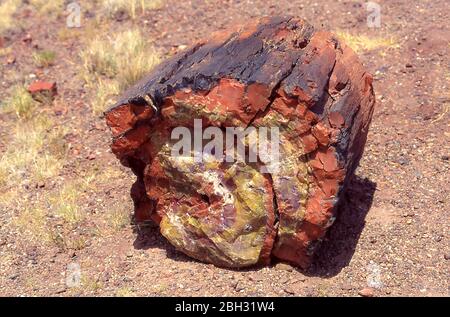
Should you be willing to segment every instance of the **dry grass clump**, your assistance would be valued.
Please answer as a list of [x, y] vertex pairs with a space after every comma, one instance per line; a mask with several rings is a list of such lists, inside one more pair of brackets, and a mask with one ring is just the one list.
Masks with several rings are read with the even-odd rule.
[[8, 126], [9, 136], [5, 143], [5, 147], [0, 156], [0, 208], [10, 212], [15, 211], [12, 223], [29, 240], [38, 243], [49, 243], [58, 240], [59, 231], [52, 227], [49, 221], [54, 215], [49, 212], [49, 198], [46, 191], [41, 191], [31, 196], [29, 190], [34, 187], [43, 186], [52, 182], [59, 174], [66, 160], [67, 146], [65, 139], [66, 131], [63, 126], [57, 126], [53, 120], [44, 111], [37, 107], [37, 104], [23, 86], [17, 86], [12, 91], [11, 97], [7, 99], [1, 111], [16, 114], [16, 120]]
[[400, 47], [396, 40], [392, 37], [387, 38], [383, 37], [376, 36], [374, 37], [370, 37], [366, 35], [360, 34], [362, 35], [356, 35], [343, 31], [337, 31], [336, 33], [340, 39], [341, 39], [357, 53], [365, 51], [370, 51], [382, 48], [398, 48]]
[[116, 290], [115, 296], [120, 297], [132, 297], [137, 296], [134, 293], [133, 289], [130, 287], [122, 287]]
[[114, 209], [110, 210], [108, 214], [108, 222], [110, 226], [110, 228], [114, 231], [119, 231], [129, 225], [131, 220], [130, 214], [128, 210], [124, 210], [121, 206], [114, 206]]
[[161, 0], [103, 0], [102, 6], [105, 13], [108, 17], [113, 17], [121, 13], [126, 13], [131, 19], [135, 20], [139, 14], [143, 13], [147, 10], [157, 9], [162, 7], [165, 1]]
[[117, 81], [113, 80], [99, 80], [94, 96], [92, 104], [92, 110], [95, 115], [101, 115], [107, 108], [110, 105], [114, 102], [114, 98], [119, 94], [120, 90]]
[[61, 15], [64, 10], [64, 0], [29, 0], [29, 3], [42, 15]]
[[83, 193], [82, 188], [78, 182], [74, 182], [63, 185], [62, 187], [57, 193], [50, 197], [49, 201], [56, 216], [62, 218], [66, 223], [70, 225], [74, 225], [82, 221], [86, 215], [82, 212], [79, 205], [79, 201]]
[[0, 187], [15, 187], [19, 183], [28, 182], [26, 183], [38, 182], [57, 175], [62, 167], [64, 162], [67, 150], [67, 146], [64, 139], [65, 131], [63, 127], [55, 126], [54, 122], [46, 115], [37, 111], [37, 104], [28, 92], [23, 86], [16, 86], [12, 91], [11, 97], [7, 99], [2, 108], [2, 112], [13, 113], [17, 116], [17, 122], [10, 129], [9, 139], [7, 140], [6, 149], [0, 157]]
[[13, 15], [21, 4], [21, 0], [5, 0], [0, 2], [0, 34], [14, 26], [14, 22]]
[[36, 106], [35, 102], [30, 95], [25, 87], [18, 85], [13, 88], [11, 96], [2, 106], [2, 112], [14, 112], [18, 119], [30, 119]]
[[72, 180], [62, 185], [51, 190], [43, 190], [35, 197], [33, 201], [29, 199], [16, 199], [21, 202], [18, 205], [18, 214], [14, 220], [14, 224], [20, 231], [23, 235], [27, 235], [29, 239], [37, 244], [51, 244], [63, 249], [72, 249], [76, 250], [83, 249], [87, 243], [85, 237], [74, 231], [80, 223], [84, 220], [87, 214], [82, 208], [80, 203], [86, 190], [86, 185], [81, 178], [80, 180]]
[[1, 182], [5, 185], [12, 185], [23, 180], [30, 182], [38, 182], [57, 175], [63, 165], [66, 152], [66, 145], [63, 139], [63, 132], [62, 128], [55, 127], [52, 129], [53, 124], [49, 118], [41, 115], [29, 120], [26, 123], [22, 122], [17, 123], [12, 138], [5, 152], [0, 158], [0, 175], [6, 175]]
[[159, 62], [160, 58], [156, 51], [143, 37], [139, 30], [135, 29], [119, 33], [114, 39], [107, 37], [98, 37], [92, 40], [87, 47], [81, 54], [85, 69], [92, 74], [110, 77], [116, 77], [121, 89], [125, 88], [139, 79]]
[[160, 57], [156, 49], [147, 42], [138, 29], [134, 29], [117, 34], [114, 39], [102, 36], [94, 38], [81, 53], [81, 58], [83, 62], [85, 73], [84, 77], [86, 81], [96, 92], [93, 102], [93, 113], [98, 114], [104, 111], [111, 98], [115, 96], [121, 91], [129, 87], [151, 70], [160, 61]]
[[19, 229], [22, 234], [26, 236], [28, 241], [34, 241], [42, 243], [50, 243], [53, 239], [52, 232], [47, 222], [47, 213], [45, 209], [41, 206], [37, 206], [28, 202], [20, 201], [18, 200], [17, 202], [21, 211], [17, 217], [13, 220], [13, 224]]
[[43, 68], [49, 67], [49, 66], [53, 65], [56, 58], [56, 53], [52, 51], [44, 50], [42, 51], [33, 53], [33, 59], [36, 65], [37, 66]]

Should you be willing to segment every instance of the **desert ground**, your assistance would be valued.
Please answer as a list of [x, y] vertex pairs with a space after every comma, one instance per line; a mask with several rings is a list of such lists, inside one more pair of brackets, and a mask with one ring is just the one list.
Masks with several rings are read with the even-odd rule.
[[[164, 0], [123, 1], [115, 0], [78, 1], [80, 12], [79, 28], [68, 1], [20, 0], [0, 0], [0, 296], [449, 296], [450, 142], [450, 38], [448, 2], [443, 0], [378, 0], [381, 10], [381, 27], [368, 27], [365, 1], [326, 0], [322, 1], [196, 0], [186, 1]], [[193, 260], [174, 249], [152, 224], [138, 224], [133, 221], [133, 205], [129, 191], [136, 177], [116, 159], [109, 149], [111, 135], [101, 115], [117, 98], [121, 91], [148, 72], [156, 64], [217, 30], [263, 15], [292, 15], [304, 18], [317, 28], [334, 32], [357, 52], [366, 68], [373, 74], [376, 106], [363, 158], [353, 180], [345, 193], [337, 220], [316, 252], [314, 262], [308, 270], [301, 270], [284, 263], [242, 270], [227, 270]], [[41, 95], [34, 99], [26, 89], [37, 80], [57, 83], [57, 96]]]

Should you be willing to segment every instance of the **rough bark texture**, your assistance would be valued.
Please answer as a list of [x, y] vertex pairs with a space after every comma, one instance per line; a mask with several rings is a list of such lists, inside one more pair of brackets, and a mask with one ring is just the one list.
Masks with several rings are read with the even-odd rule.
[[[371, 74], [366, 73], [353, 51], [328, 32], [316, 31], [305, 21], [289, 17], [274, 17], [257, 20], [230, 32], [223, 32], [213, 36], [211, 40], [202, 42], [164, 62], [125, 94], [120, 101], [104, 114], [113, 134], [112, 150], [125, 166], [129, 166], [138, 177], [132, 189], [136, 220], [143, 221], [151, 219], [160, 224], [162, 234], [181, 251], [199, 260], [227, 267], [240, 267], [269, 263], [272, 257], [291, 262], [304, 268], [308, 266], [313, 250], [335, 218], [337, 203], [348, 179], [353, 174], [362, 154], [374, 105]], [[189, 159], [181, 160], [170, 156], [172, 128], [179, 126], [193, 127], [193, 118], [201, 118], [204, 126], [279, 127], [281, 135], [281, 174], [262, 174], [256, 164], [214, 162], [201, 164]]]

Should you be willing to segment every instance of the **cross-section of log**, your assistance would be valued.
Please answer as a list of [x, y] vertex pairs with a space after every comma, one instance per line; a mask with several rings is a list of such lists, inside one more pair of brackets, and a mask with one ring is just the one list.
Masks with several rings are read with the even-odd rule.
[[[131, 192], [135, 205], [135, 217], [137, 221], [153, 220], [159, 224], [161, 232], [175, 247], [193, 258], [225, 267], [241, 267], [268, 263], [274, 257], [306, 268], [310, 262], [313, 250], [335, 218], [338, 201], [348, 180], [352, 175], [362, 155], [374, 106], [374, 98], [371, 75], [366, 72], [353, 51], [328, 32], [316, 31], [305, 21], [290, 17], [260, 18], [233, 31], [221, 32], [164, 62], [122, 96], [119, 102], [106, 112], [105, 116], [113, 135], [112, 150], [125, 166], [129, 166], [138, 177]], [[277, 163], [258, 157], [257, 162], [248, 162], [244, 159], [222, 161], [205, 152], [197, 153], [193, 147], [189, 155], [179, 156], [173, 155], [176, 142], [172, 137], [173, 130], [179, 126], [195, 133], [195, 119], [200, 119], [203, 128], [217, 127], [225, 131], [231, 127], [277, 128], [279, 132]], [[230, 149], [228, 143], [224, 151], [225, 157]], [[278, 169], [263, 168], [275, 164]]]

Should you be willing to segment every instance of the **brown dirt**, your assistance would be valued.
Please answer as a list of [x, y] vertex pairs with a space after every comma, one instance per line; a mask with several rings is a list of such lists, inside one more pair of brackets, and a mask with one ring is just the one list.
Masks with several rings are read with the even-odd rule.
[[[78, 54], [85, 44], [83, 40], [84, 28], [80, 29], [80, 37], [61, 40], [57, 33], [65, 26], [65, 18], [40, 17], [32, 11], [20, 10], [17, 15], [23, 29], [9, 32], [4, 45], [11, 48], [11, 54], [0, 58], [0, 99], [5, 99], [10, 93], [10, 87], [17, 82], [31, 82], [30, 75], [57, 82], [59, 94], [53, 105], [42, 107], [39, 111], [47, 112], [57, 124], [69, 128], [64, 140], [69, 144], [69, 154], [59, 175], [43, 184], [27, 183], [26, 179], [16, 186], [21, 201], [27, 201], [31, 206], [42, 197], [96, 169], [109, 171], [96, 186], [85, 191], [77, 203], [88, 216], [81, 224], [64, 234], [73, 237], [82, 237], [84, 242], [80, 247], [63, 247], [32, 240], [13, 225], [19, 213], [20, 204], [11, 204], [0, 210], [0, 296], [76, 296], [80, 295], [213, 296], [355, 296], [366, 287], [373, 287], [376, 296], [449, 296], [448, 261], [450, 254], [448, 234], [450, 161], [449, 90], [450, 82], [447, 5], [444, 0], [412, 2], [404, 0], [380, 1], [383, 27], [370, 30], [366, 24], [366, 12], [360, 1], [181, 1], [167, 0], [161, 9], [146, 12], [136, 23], [163, 53], [168, 55], [201, 38], [210, 36], [211, 31], [261, 15], [290, 14], [305, 18], [318, 28], [334, 31], [338, 30], [375, 37], [394, 38], [398, 46], [361, 50], [358, 55], [375, 78], [374, 85], [377, 103], [365, 153], [340, 210], [340, 215], [318, 251], [313, 266], [306, 272], [283, 264], [245, 270], [226, 270], [197, 262], [176, 251], [159, 234], [156, 227], [130, 225], [115, 231], [108, 230], [108, 213], [118, 208], [131, 213], [133, 207], [128, 193], [135, 177], [119, 164], [109, 149], [110, 134], [102, 119], [92, 115], [89, 101], [93, 94], [77, 75], [81, 62]], [[33, 64], [31, 56], [37, 46], [58, 52], [55, 65], [40, 71]], [[0, 114], [0, 153], [5, 152], [15, 120], [12, 115]], [[81, 266], [82, 286], [70, 288], [65, 285], [67, 266], [73, 262]], [[128, 19], [112, 22], [111, 30], [126, 30], [133, 23]], [[82, 25], [87, 25], [95, 12], [83, 12]], [[33, 41], [21, 41], [28, 33]], [[50, 219], [51, 226], [58, 227], [58, 221]], [[7, 64], [12, 53], [16, 63]]]

